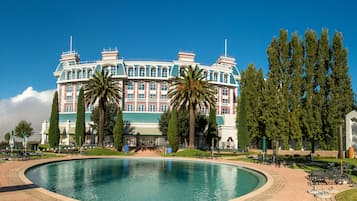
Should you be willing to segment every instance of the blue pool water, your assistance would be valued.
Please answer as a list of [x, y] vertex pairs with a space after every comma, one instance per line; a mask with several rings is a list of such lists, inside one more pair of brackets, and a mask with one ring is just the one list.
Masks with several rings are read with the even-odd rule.
[[224, 201], [241, 196], [250, 192], [263, 185], [266, 181], [264, 176], [252, 171], [234, 166], [203, 162], [195, 162], [179, 160], [149, 159], [87, 159], [85, 160], [76, 160], [59, 162], [42, 165], [30, 169], [26, 172], [26, 176], [35, 184], [49, 190], [66, 196], [85, 201], [115, 201], [180, 201], [184, 200], [193, 201], [201, 201], [219, 200]]

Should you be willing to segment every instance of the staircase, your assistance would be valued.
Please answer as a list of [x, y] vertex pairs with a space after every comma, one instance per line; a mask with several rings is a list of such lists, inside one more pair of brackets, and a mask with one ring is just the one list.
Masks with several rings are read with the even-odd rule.
[[135, 153], [135, 156], [146, 157], [156, 157], [160, 156], [160, 151], [158, 149], [154, 148], [141, 148], [137, 149], [134, 153]]

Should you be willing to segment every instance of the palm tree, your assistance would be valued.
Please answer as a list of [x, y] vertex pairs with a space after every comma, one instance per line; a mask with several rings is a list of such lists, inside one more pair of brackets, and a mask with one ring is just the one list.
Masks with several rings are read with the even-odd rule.
[[172, 108], [178, 110], [184, 108], [189, 110], [190, 121], [189, 136], [189, 148], [194, 148], [195, 126], [195, 113], [198, 108], [203, 106], [207, 108], [214, 108], [216, 100], [215, 91], [212, 85], [207, 81], [202, 69], [197, 66], [193, 68], [191, 65], [187, 67], [183, 67], [183, 71], [181, 71], [181, 75], [178, 77], [173, 79], [168, 94]]
[[93, 77], [84, 88], [85, 99], [88, 104], [94, 104], [98, 101], [99, 116], [98, 135], [99, 136], [98, 141], [98, 146], [103, 147], [104, 136], [105, 112], [105, 106], [109, 103], [114, 103], [119, 104], [120, 96], [120, 89], [118, 85], [107, 72], [105, 73], [102, 68], [101, 72], [97, 71]]

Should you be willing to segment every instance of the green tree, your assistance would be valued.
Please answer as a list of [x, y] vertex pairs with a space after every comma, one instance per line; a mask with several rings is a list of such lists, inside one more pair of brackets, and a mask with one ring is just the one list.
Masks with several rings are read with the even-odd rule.
[[237, 124], [238, 130], [238, 148], [245, 149], [246, 149], [249, 144], [248, 128], [247, 123], [247, 119], [246, 102], [245, 95], [244, 91], [243, 93], [241, 92], [239, 100], [239, 107], [238, 120], [237, 118], [238, 126]]
[[103, 148], [104, 136], [105, 114], [105, 106], [109, 103], [115, 103], [119, 104], [120, 96], [120, 89], [118, 84], [114, 81], [112, 79], [111, 75], [106, 72], [102, 69], [99, 73], [98, 70], [94, 75], [92, 79], [90, 79], [88, 83], [84, 89], [84, 94], [86, 102], [93, 105], [98, 101], [99, 118], [98, 133], [98, 146]]
[[[287, 76], [284, 74], [286, 73], [285, 64], [282, 66], [280, 57], [281, 51], [279, 47], [281, 43], [285, 43], [285, 32], [281, 31], [280, 34], [284, 39], [278, 39], [274, 38], [269, 46], [267, 51], [268, 55], [269, 68], [268, 77], [266, 81], [263, 94], [264, 94], [264, 105], [263, 118], [265, 126], [266, 136], [272, 141], [274, 153], [277, 149], [281, 140], [284, 142], [284, 146], [286, 146], [287, 137], [288, 125], [286, 121], [288, 110], [287, 103]], [[285, 61], [285, 52], [284, 54], [284, 63]]]
[[294, 140], [296, 144], [296, 148], [301, 149], [302, 147], [302, 131], [301, 129], [302, 125], [300, 121], [302, 117], [303, 112], [302, 107], [302, 100], [303, 92], [302, 88], [303, 84], [303, 75], [304, 53], [304, 49], [302, 40], [298, 38], [298, 33], [293, 33], [291, 41], [289, 44], [290, 48], [291, 60], [290, 65], [288, 71], [288, 96], [289, 112], [287, 121], [289, 126], [288, 135], [289, 139]]
[[15, 135], [19, 137], [23, 137], [23, 133], [26, 132], [28, 136], [28, 137], [32, 135], [33, 129], [31, 123], [32, 122], [28, 122], [24, 120], [21, 120], [17, 125], [15, 128]]
[[167, 136], [168, 130], [168, 125], [170, 118], [170, 114], [172, 113], [168, 110], [166, 111], [160, 115], [159, 124], [159, 129], [161, 132], [163, 136]]
[[353, 93], [351, 85], [351, 80], [348, 74], [347, 55], [347, 49], [343, 47], [343, 40], [342, 33], [336, 31], [334, 35], [331, 51], [330, 72], [327, 79], [329, 91], [327, 105], [327, 131], [326, 140], [329, 145], [329, 148], [336, 150], [338, 146], [338, 129], [339, 125], [343, 124], [344, 117], [347, 113], [351, 111], [353, 103]]
[[81, 146], [83, 143], [85, 139], [85, 111], [84, 92], [82, 87], [81, 87], [78, 98], [77, 109], [76, 122], [75, 135], [76, 145]]
[[58, 92], [56, 91], [53, 98], [51, 114], [50, 121], [48, 137], [48, 140], [51, 147], [54, 147], [59, 145], [60, 135], [59, 127], [58, 125], [59, 121], [58, 104]]
[[250, 144], [254, 147], [260, 146], [260, 141], [262, 137], [264, 132], [264, 128], [262, 118], [261, 119], [263, 108], [262, 109], [264, 81], [262, 69], [257, 70], [253, 64], [249, 64], [247, 69], [241, 73], [241, 92], [245, 92], [246, 102], [247, 124], [248, 127], [249, 139]]
[[124, 127], [123, 116], [122, 112], [120, 108], [118, 108], [118, 114], [117, 116], [115, 125], [113, 130], [114, 140], [114, 147], [119, 151], [121, 151], [123, 146], [123, 137]]
[[215, 145], [214, 140], [218, 140], [218, 133], [216, 119], [216, 109], [213, 108], [211, 109], [210, 110], [208, 123], [207, 136], [207, 144], [209, 144], [211, 148], [212, 147]]
[[4, 138], [5, 142], [9, 143], [10, 138], [10, 134], [8, 131], [4, 136]]
[[326, 129], [327, 109], [328, 91], [327, 82], [327, 78], [331, 59], [330, 46], [328, 38], [328, 34], [327, 29], [323, 29], [319, 40], [318, 41], [316, 64], [314, 76], [314, 96], [313, 103], [315, 110], [315, 116], [316, 130], [315, 128], [316, 136], [316, 140], [318, 140], [321, 147], [325, 149], [328, 147], [325, 143], [325, 133], [329, 133]]
[[173, 108], [177, 110], [181, 108], [185, 108], [188, 109], [190, 117], [189, 144], [189, 148], [194, 148], [195, 144], [194, 142], [195, 136], [195, 114], [198, 106], [203, 106], [207, 108], [213, 108], [216, 101], [214, 89], [210, 83], [205, 79], [206, 77], [203, 72], [203, 69], [201, 69], [197, 66], [195, 67], [190, 66], [184, 67], [180, 77], [172, 79], [171, 87], [168, 93], [168, 97], [170, 98], [171, 102]]
[[[110, 103], [105, 106], [105, 113], [104, 136], [113, 136], [113, 130], [116, 120], [117, 113], [118, 111], [118, 107], [117, 105], [113, 103]], [[92, 112], [91, 115], [91, 121], [94, 123], [90, 125], [93, 129], [98, 131], [99, 125], [99, 109], [98, 107], [94, 107]]]
[[304, 87], [303, 106], [304, 110], [303, 123], [303, 127], [306, 138], [310, 140], [312, 144], [312, 152], [314, 152], [314, 148], [315, 142], [318, 138], [318, 119], [316, 118], [318, 115], [318, 111], [314, 105], [315, 95], [314, 91], [315, 79], [316, 78], [315, 73], [315, 68], [316, 64], [317, 54], [318, 43], [316, 34], [313, 30], [309, 30], [305, 32], [305, 50], [306, 54], [305, 58]]
[[175, 153], [177, 151], [179, 147], [179, 143], [178, 122], [177, 114], [176, 110], [172, 110], [170, 117], [170, 119], [168, 125], [168, 139], [169, 143], [172, 148], [172, 149]]

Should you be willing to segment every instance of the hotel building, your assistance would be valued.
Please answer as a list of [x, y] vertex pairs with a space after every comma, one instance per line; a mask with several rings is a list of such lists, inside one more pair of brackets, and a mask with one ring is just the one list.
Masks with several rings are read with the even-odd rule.
[[[236, 101], [240, 79], [240, 75], [234, 58], [222, 56], [212, 65], [203, 65], [195, 61], [195, 53], [179, 52], [177, 60], [170, 61], [125, 60], [120, 58], [118, 50], [114, 49], [103, 50], [101, 60], [95, 61], [80, 61], [79, 54], [75, 51], [71, 51], [62, 53], [60, 61], [53, 75], [57, 78], [57, 85], [59, 109], [59, 124], [61, 135], [60, 144], [69, 145], [74, 144], [74, 136], [76, 116], [77, 102], [80, 87], [85, 85], [95, 72], [103, 70], [111, 74], [114, 79], [121, 89], [121, 96], [120, 105], [122, 108], [124, 121], [128, 121], [134, 129], [134, 135], [130, 135], [124, 136], [124, 142], [132, 146], [136, 146], [138, 140], [148, 146], [155, 145], [163, 145], [165, 142], [165, 137], [160, 133], [158, 123], [161, 114], [170, 108], [170, 101], [167, 94], [170, 85], [170, 78], [179, 76], [181, 68], [188, 65], [197, 66], [204, 69], [205, 78], [215, 86], [217, 100], [216, 107], [218, 132], [220, 137], [219, 148], [237, 148], [237, 131], [235, 123], [236, 115]], [[96, 139], [95, 131], [92, 131], [90, 117], [93, 107], [89, 106], [86, 112], [86, 143], [93, 143]], [[47, 143], [49, 122], [45, 121], [42, 125], [42, 138], [41, 143]], [[208, 110], [203, 107], [202, 112], [208, 114]]]

